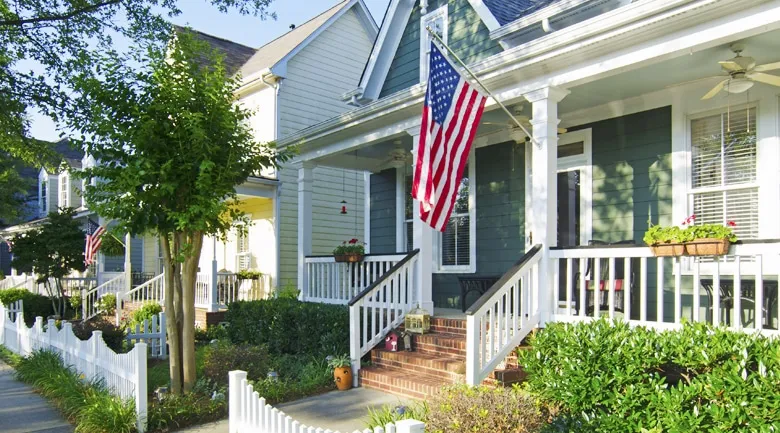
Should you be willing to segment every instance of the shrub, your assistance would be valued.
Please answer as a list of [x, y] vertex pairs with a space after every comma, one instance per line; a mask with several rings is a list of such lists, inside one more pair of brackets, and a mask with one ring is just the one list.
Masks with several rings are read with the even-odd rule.
[[296, 299], [275, 299], [247, 302], [237, 302], [229, 305], [226, 317], [230, 339], [235, 343], [242, 343], [265, 346], [271, 354], [308, 354], [323, 358], [328, 355], [349, 352], [349, 318], [348, 309], [343, 306], [301, 302]]
[[9, 289], [0, 291], [0, 302], [7, 306], [12, 303], [21, 300], [23, 301], [24, 317], [26, 324], [31, 327], [35, 321], [35, 317], [40, 316], [45, 320], [54, 314], [53, 306], [50, 298], [42, 295], [32, 293], [25, 289]]
[[225, 326], [221, 325], [212, 325], [204, 329], [200, 328], [196, 328], [195, 333], [195, 340], [199, 342], [210, 342], [213, 340], [228, 340], [229, 338], [228, 332]]
[[32, 385], [39, 393], [51, 400], [64, 415], [75, 423], [77, 432], [114, 433], [127, 433], [135, 431], [136, 416], [133, 402], [112, 396], [101, 381], [85, 382], [75, 370], [64, 365], [59, 355], [49, 352], [39, 351], [26, 358], [19, 361], [16, 366], [16, 374], [19, 380]]
[[471, 387], [464, 385], [454, 385], [445, 387], [429, 402], [426, 423], [426, 431], [433, 433], [488, 432], [522, 433], [539, 432], [547, 424], [548, 414], [532, 397], [517, 388], [495, 388], [483, 386]]
[[94, 321], [82, 321], [72, 323], [73, 333], [81, 340], [87, 340], [92, 337], [93, 331], [102, 331], [102, 337], [107, 346], [117, 353], [124, 353], [125, 330], [123, 327], [119, 327], [108, 321], [100, 320]]
[[286, 285], [280, 289], [279, 289], [276, 297], [282, 299], [293, 299], [297, 300], [300, 294], [300, 290], [296, 286], [292, 285]]
[[163, 310], [162, 306], [155, 302], [151, 301], [145, 303], [138, 309], [132, 313], [132, 318], [128, 325], [131, 331], [135, 331], [136, 325], [143, 326], [144, 320], [148, 320], [149, 326], [151, 326], [152, 317], [159, 315]]
[[254, 379], [265, 377], [268, 371], [269, 365], [267, 351], [260, 347], [245, 345], [234, 345], [228, 342], [220, 342], [210, 346], [206, 350], [203, 367], [203, 372], [204, 376], [221, 385], [226, 385], [228, 381], [228, 373], [233, 370], [241, 370], [246, 371], [249, 378]]
[[400, 404], [393, 407], [385, 405], [378, 409], [368, 408], [368, 414], [366, 422], [366, 427], [372, 431], [377, 427], [384, 428], [387, 424], [406, 419], [412, 419], [420, 421], [424, 421], [428, 419], [429, 408], [426, 401], [404, 405]]
[[642, 328], [631, 328], [626, 324], [602, 320], [588, 324], [552, 324], [531, 339], [532, 350], [522, 354], [521, 361], [529, 375], [528, 387], [545, 401], [560, 405], [563, 411], [559, 423], [572, 431], [622, 432], [647, 430], [685, 432], [713, 431], [727, 432], [772, 431], [779, 424], [780, 397], [780, 342], [756, 336], [716, 329], [704, 324], [685, 324], [682, 330], [660, 333]]
[[104, 295], [99, 299], [97, 303], [98, 309], [102, 311], [107, 315], [114, 315], [116, 311], [116, 304], [117, 300], [116, 295], [112, 293], [109, 293]]
[[216, 421], [223, 418], [227, 415], [227, 403], [224, 398], [212, 400], [210, 395], [195, 392], [183, 395], [168, 395], [160, 401], [154, 400], [149, 401], [147, 424], [149, 431], [171, 431], [190, 426]]

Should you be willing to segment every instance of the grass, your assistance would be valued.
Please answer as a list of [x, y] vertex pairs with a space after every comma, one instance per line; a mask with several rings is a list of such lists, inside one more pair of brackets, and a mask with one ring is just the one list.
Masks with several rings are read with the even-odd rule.
[[4, 346], [0, 344], [0, 359], [11, 367], [15, 367], [19, 362], [22, 358], [11, 351]]

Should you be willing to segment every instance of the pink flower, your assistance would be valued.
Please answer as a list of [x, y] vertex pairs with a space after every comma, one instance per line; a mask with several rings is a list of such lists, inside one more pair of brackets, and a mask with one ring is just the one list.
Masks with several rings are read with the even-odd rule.
[[681, 225], [688, 225], [693, 224], [696, 218], [695, 214], [693, 214], [685, 219], [682, 223]]
[[728, 221], [727, 225], [729, 226], [727, 227], [735, 227], [738, 225], [733, 221]]

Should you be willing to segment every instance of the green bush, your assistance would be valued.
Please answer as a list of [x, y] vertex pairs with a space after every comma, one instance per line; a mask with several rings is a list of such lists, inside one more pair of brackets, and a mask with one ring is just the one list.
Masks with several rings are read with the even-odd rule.
[[150, 432], [166, 432], [223, 419], [227, 414], [227, 401], [223, 398], [212, 400], [210, 395], [206, 395], [202, 393], [193, 392], [182, 396], [168, 395], [160, 401], [150, 399], [148, 411], [147, 425]]
[[546, 401], [560, 406], [563, 412], [555, 424], [565, 431], [631, 432], [651, 431], [690, 432], [732, 432], [777, 431], [780, 422], [780, 341], [715, 328], [702, 324], [686, 324], [682, 330], [660, 333], [642, 328], [632, 328], [622, 323], [612, 323], [602, 320], [587, 324], [552, 324], [531, 339], [532, 350], [523, 353], [520, 361], [529, 375], [528, 389]]
[[72, 369], [64, 365], [58, 354], [42, 351], [33, 353], [30, 357], [20, 360], [15, 367], [18, 379], [33, 386], [40, 394], [49, 399], [66, 417], [74, 422], [77, 432], [112, 433], [129, 433], [135, 431], [136, 418], [134, 404], [131, 400], [123, 400], [111, 395], [101, 381], [83, 382], [83, 377]]
[[97, 303], [98, 309], [102, 311], [107, 315], [114, 315], [116, 311], [116, 304], [117, 300], [116, 295], [112, 293], [109, 293], [104, 295], [99, 299]]
[[225, 326], [219, 325], [212, 325], [204, 329], [200, 328], [196, 328], [195, 333], [195, 340], [199, 342], [210, 342], [213, 340], [228, 340], [229, 338], [228, 332]]
[[124, 345], [126, 333], [125, 328], [117, 326], [110, 322], [102, 320], [92, 321], [82, 321], [72, 323], [73, 333], [81, 340], [88, 340], [92, 335], [93, 331], [102, 331], [102, 337], [107, 346], [117, 353], [121, 353], [125, 352]]
[[427, 403], [424, 401], [422, 402], [417, 402], [406, 405], [400, 404], [396, 406], [383, 405], [381, 408], [377, 409], [368, 408], [368, 414], [366, 422], [366, 427], [372, 431], [377, 427], [384, 428], [387, 424], [406, 419], [412, 419], [420, 421], [424, 421], [428, 419], [429, 408]]
[[286, 285], [278, 290], [276, 298], [287, 299], [295, 299], [297, 300], [300, 294], [300, 290], [294, 285]]
[[27, 325], [30, 326], [35, 322], [35, 318], [39, 316], [45, 320], [54, 314], [54, 310], [50, 298], [42, 295], [32, 293], [25, 289], [20, 289], [12, 289], [0, 291], [0, 302], [7, 306], [12, 303], [22, 299], [23, 303], [24, 318]]
[[206, 347], [206, 351], [203, 364], [203, 373], [205, 377], [221, 385], [227, 385], [228, 381], [228, 372], [235, 370], [241, 370], [246, 371], [249, 378], [254, 379], [265, 377], [269, 369], [269, 365], [267, 351], [260, 347], [247, 345], [234, 345], [228, 342], [220, 342]]
[[162, 306], [158, 303], [151, 301], [145, 303], [139, 308], [132, 313], [132, 318], [128, 325], [130, 330], [134, 332], [137, 324], [142, 327], [144, 320], [148, 320], [149, 326], [151, 326], [152, 317], [159, 315], [163, 310]]
[[464, 385], [453, 385], [445, 387], [429, 401], [426, 421], [426, 431], [432, 433], [463, 433], [472, 432], [523, 433], [540, 432], [547, 424], [549, 414], [536, 400], [518, 388], [496, 388], [483, 386], [471, 387]]
[[349, 352], [349, 315], [347, 307], [341, 306], [302, 302], [292, 299], [280, 298], [249, 302], [238, 302], [230, 304], [226, 316], [229, 336], [234, 343], [257, 345], [266, 347], [271, 354], [306, 354], [324, 358], [325, 356]]

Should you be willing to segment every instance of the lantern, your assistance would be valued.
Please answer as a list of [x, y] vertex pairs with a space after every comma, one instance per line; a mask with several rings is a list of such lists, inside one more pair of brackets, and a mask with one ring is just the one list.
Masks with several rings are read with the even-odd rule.
[[411, 352], [413, 351], [411, 333], [406, 331], [402, 333], [404, 351]]
[[405, 331], [409, 332], [423, 334], [430, 331], [430, 314], [422, 308], [418, 306], [418, 307], [410, 311], [406, 316], [404, 322]]
[[392, 329], [387, 335], [385, 339], [385, 350], [389, 351], [394, 352], [398, 351], [399, 335]]

